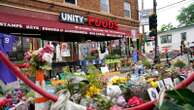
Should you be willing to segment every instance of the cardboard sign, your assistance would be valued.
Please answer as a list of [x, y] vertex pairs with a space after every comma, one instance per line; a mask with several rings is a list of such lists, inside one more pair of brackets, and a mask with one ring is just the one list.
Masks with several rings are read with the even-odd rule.
[[156, 89], [157, 88], [149, 88], [148, 90], [147, 88], [147, 93], [148, 91], [149, 96], [152, 101], [159, 98], [159, 94]]
[[165, 90], [165, 86], [162, 80], [159, 80], [158, 82], [157, 80], [158, 86], [161, 92], [164, 88]]
[[164, 82], [167, 89], [170, 90], [174, 88], [174, 86], [173, 82], [171, 78], [166, 78], [165, 80], [164, 78]]

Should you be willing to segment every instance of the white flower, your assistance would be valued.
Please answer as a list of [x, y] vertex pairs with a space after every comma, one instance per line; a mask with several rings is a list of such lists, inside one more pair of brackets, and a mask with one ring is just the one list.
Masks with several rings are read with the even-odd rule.
[[43, 60], [50, 64], [52, 63], [52, 58], [53, 58], [52, 54], [46, 53], [44, 53], [42, 57]]

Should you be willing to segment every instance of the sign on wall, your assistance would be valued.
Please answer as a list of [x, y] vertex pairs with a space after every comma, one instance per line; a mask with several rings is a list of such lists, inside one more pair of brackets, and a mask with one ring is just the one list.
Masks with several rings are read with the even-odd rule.
[[141, 10], [140, 13], [140, 21], [141, 25], [148, 25], [149, 23], [149, 16], [153, 11], [153, 9], [144, 9], [146, 10]]
[[117, 30], [118, 28], [118, 23], [114, 20], [112, 20], [104, 18], [100, 18], [92, 16], [85, 17], [80, 15], [72, 14], [64, 12], [61, 12], [60, 15], [60, 20], [63, 22], [71, 23], [80, 24], [87, 24], [89, 26], [99, 27], [109, 29]]
[[136, 41], [137, 39], [137, 30], [133, 29], [132, 28], [131, 33], [132, 41]]
[[65, 22], [73, 23], [80, 24], [84, 24], [84, 16], [73, 14], [62, 12], [61, 11], [60, 18], [62, 22]]
[[88, 16], [88, 20], [86, 21], [88, 21], [88, 25], [91, 26], [99, 27], [111, 29], [117, 30], [118, 28], [118, 23], [115, 21], [107, 19], [103, 19], [91, 16]]

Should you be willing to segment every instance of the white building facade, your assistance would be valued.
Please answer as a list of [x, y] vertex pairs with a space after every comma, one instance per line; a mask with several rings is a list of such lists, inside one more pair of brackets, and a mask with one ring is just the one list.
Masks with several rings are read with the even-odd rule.
[[[159, 50], [160, 52], [164, 52], [164, 48], [168, 48], [169, 51], [177, 50], [180, 51], [181, 40], [185, 39], [186, 41], [186, 45], [187, 43], [186, 47], [187, 46], [192, 45], [192, 41], [194, 44], [194, 24], [192, 25], [186, 26], [173, 29], [169, 30], [170, 31], [160, 32], [158, 34], [158, 42]], [[149, 53], [154, 50], [154, 41], [150, 42], [147, 42], [145, 45], [145, 49], [146, 53]]]

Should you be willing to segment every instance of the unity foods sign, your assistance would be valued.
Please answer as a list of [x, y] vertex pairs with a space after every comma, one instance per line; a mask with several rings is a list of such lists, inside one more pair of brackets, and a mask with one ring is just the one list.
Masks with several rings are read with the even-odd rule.
[[88, 16], [86, 19], [84, 16], [73, 14], [62, 12], [60, 14], [60, 20], [63, 22], [65, 22], [79, 24], [87, 24], [88, 26], [92, 26], [104, 28], [117, 30], [118, 28], [118, 23], [116, 21], [103, 18], [104, 19], [100, 18], [91, 16]]
[[80, 24], [84, 24], [84, 16], [72, 14], [66, 13], [65, 12], [61, 12], [60, 17], [61, 21], [66, 22]]
[[129, 31], [123, 30], [123, 28], [120, 28], [115, 20], [110, 20], [106, 18], [100, 18], [92, 16], [87, 16], [85, 17], [80, 15], [64, 13], [60, 13], [60, 22], [56, 15], [47, 15], [53, 19], [54, 20], [42, 19], [44, 18], [39, 19], [38, 16], [35, 20], [34, 18], [29, 16], [13, 15], [8, 13], [4, 13], [0, 12], [0, 28], [4, 28], [3, 27], [11, 29], [24, 29], [38, 31], [44, 31], [59, 32], [63, 32], [81, 34], [98, 36], [117, 37], [117, 38], [124, 37], [129, 38], [127, 37], [131, 36], [131, 32], [129, 28]]

